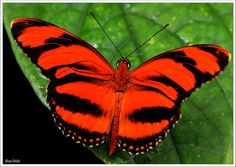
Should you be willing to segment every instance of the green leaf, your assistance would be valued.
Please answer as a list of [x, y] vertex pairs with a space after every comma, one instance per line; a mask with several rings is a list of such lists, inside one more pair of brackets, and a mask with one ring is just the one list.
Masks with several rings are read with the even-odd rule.
[[[45, 99], [46, 95], [46, 87], [48, 80], [40, 74], [40, 71], [32, 64], [15, 43], [10, 32], [10, 23], [13, 19], [21, 17], [33, 17], [51, 22], [77, 35], [94, 46], [115, 67], [116, 62], [120, 56], [106, 37], [99, 26], [89, 14], [89, 11], [93, 11], [111, 38], [116, 44], [124, 56], [130, 53], [149, 37], [161, 28], [164, 24], [169, 23], [169, 27], [161, 32], [135, 53], [129, 57], [132, 64], [132, 70], [145, 61], [156, 55], [169, 50], [186, 45], [194, 44], [207, 43], [219, 45], [226, 48], [233, 54], [233, 4], [227, 3], [207, 4], [175, 3], [125, 4], [105, 4], [101, 3], [97, 4], [65, 4], [43, 4], [3, 3], [4, 15], [4, 23], [11, 41], [12, 47], [17, 61], [41, 101], [48, 107]], [[181, 108], [183, 116], [178, 125], [170, 132], [165, 140], [153, 150], [144, 155], [132, 157], [118, 149], [113, 156], [108, 156], [108, 148], [107, 144], [91, 149], [94, 154], [106, 163], [158, 163], [169, 164], [182, 163], [219, 164], [223, 163], [228, 164], [233, 163], [233, 95], [232, 91], [233, 85], [233, 65], [231, 61], [224, 72], [217, 78], [212, 81], [208, 84], [204, 84], [200, 90], [193, 93], [187, 101], [182, 104]]]

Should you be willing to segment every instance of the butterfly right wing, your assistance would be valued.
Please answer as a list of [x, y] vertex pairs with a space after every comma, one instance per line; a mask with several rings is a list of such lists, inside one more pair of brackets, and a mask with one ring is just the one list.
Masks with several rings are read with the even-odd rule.
[[221, 47], [209, 44], [189, 46], [180, 48], [164, 53], [149, 60], [130, 73], [130, 85], [124, 96], [124, 101], [121, 114], [119, 132], [119, 143], [122, 149], [126, 150], [131, 154], [143, 153], [150, 148], [153, 148], [159, 141], [163, 140], [166, 134], [176, 123], [180, 117], [180, 104], [185, 98], [189, 97], [192, 92], [206, 82], [210, 80], [224, 70], [230, 59], [230, 53], [225, 49]]
[[112, 90], [110, 83], [114, 73], [114, 70], [102, 55], [96, 51], [93, 47], [81, 39], [65, 30], [50, 23], [40, 20], [32, 18], [21, 18], [13, 21], [11, 26], [13, 36], [19, 45], [35, 65], [37, 65], [45, 76], [50, 79], [50, 82], [47, 89], [47, 100], [51, 108], [52, 114], [58, 127], [66, 135], [70, 135], [75, 140], [90, 146], [96, 145], [104, 141], [110, 129], [112, 114], [111, 112], [114, 105], [114, 93]]

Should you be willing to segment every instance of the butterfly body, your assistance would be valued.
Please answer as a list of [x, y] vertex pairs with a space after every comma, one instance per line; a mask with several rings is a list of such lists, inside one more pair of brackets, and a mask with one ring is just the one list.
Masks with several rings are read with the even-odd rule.
[[40, 68], [42, 72], [50, 81], [47, 90], [47, 102], [49, 103], [52, 115], [58, 128], [62, 131], [64, 135], [69, 136], [77, 143], [81, 143], [89, 148], [107, 141], [109, 142], [109, 154], [111, 155], [115, 152], [117, 145], [130, 154], [144, 154], [147, 150], [152, 148], [165, 138], [169, 130], [173, 128], [180, 118], [180, 104], [185, 99], [197, 88], [217, 75], [223, 70], [230, 60], [230, 54], [225, 48], [210, 44], [203, 44], [183, 47], [169, 51], [154, 57], [141, 65], [132, 71], [129, 71], [130, 62], [125, 58], [121, 58], [118, 62], [117, 70], [115, 70], [99, 52], [90, 45], [78, 37], [67, 31], [50, 23], [40, 20], [32, 18], [21, 18], [13, 21], [12, 25], [12, 33], [15, 40], [35, 65]]

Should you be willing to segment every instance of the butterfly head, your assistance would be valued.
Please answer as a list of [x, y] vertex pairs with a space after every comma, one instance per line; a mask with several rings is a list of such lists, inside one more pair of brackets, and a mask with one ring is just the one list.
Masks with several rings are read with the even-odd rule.
[[128, 59], [123, 57], [122, 58], [118, 60], [116, 66], [117, 64], [117, 68], [122, 67], [120, 66], [125, 66], [129, 68], [127, 69], [129, 69], [131, 65]]

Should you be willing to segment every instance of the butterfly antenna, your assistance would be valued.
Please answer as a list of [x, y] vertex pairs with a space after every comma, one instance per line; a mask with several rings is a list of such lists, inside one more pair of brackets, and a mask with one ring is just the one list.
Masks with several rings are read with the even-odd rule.
[[135, 50], [128, 54], [129, 55], [125, 57], [127, 58], [128, 57], [135, 52], [144, 45], [150, 40], [157, 34], [167, 27], [168, 26], [170, 25], [168, 24], [167, 24], [164, 26], [150, 37], [144, 42], [135, 49]]
[[96, 17], [93, 12], [90, 11], [90, 13], [92, 16], [96, 21], [98, 23], [102, 30], [105, 34], [107, 37], [111, 42], [120, 55], [122, 57], [123, 57], [122, 54], [118, 48], [111, 39], [108, 35], [105, 30], [100, 23]]

